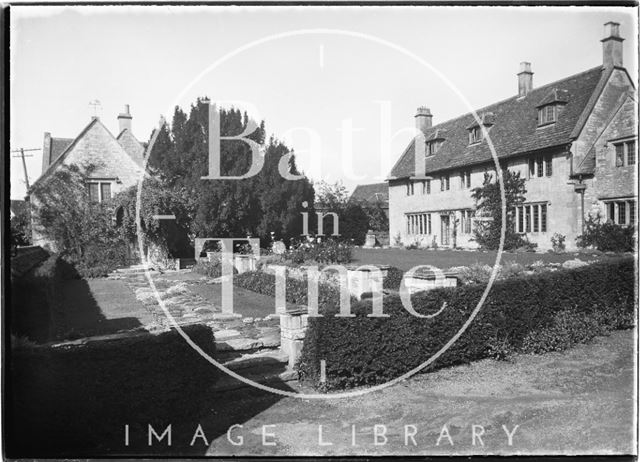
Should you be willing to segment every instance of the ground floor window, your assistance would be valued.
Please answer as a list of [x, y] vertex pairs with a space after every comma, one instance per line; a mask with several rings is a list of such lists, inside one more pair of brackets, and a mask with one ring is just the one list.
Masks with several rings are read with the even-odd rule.
[[407, 234], [412, 235], [423, 235], [432, 234], [432, 228], [431, 213], [414, 213], [406, 215], [407, 227]]
[[541, 232], [547, 232], [547, 203], [537, 203], [535, 204], [526, 204], [516, 207], [516, 218], [515, 222], [516, 232], [521, 233], [527, 233], [532, 232], [536, 233]]
[[626, 199], [624, 200], [609, 201], [605, 202], [607, 213], [607, 219], [613, 223], [626, 226], [630, 225], [635, 226], [637, 218], [636, 209], [637, 204], [635, 199]]
[[472, 231], [472, 222], [474, 215], [474, 211], [470, 209], [461, 211], [461, 230], [463, 234], [470, 234]]

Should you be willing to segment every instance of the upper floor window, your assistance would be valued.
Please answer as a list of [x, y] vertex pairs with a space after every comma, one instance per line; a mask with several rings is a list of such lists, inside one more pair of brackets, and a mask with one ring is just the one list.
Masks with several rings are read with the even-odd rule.
[[614, 144], [615, 148], [616, 162], [617, 167], [627, 166], [636, 164], [636, 143], [635, 139], [631, 140]]
[[414, 184], [412, 181], [408, 181], [406, 184], [406, 194], [407, 196], [414, 195]]
[[469, 171], [462, 171], [460, 175], [461, 185], [461, 189], [463, 189], [470, 188], [471, 184], [471, 172]]
[[553, 123], [557, 120], [557, 113], [558, 113], [556, 105], [548, 105], [538, 109], [538, 125], [544, 125], [548, 124]]
[[431, 156], [435, 154], [438, 150], [441, 144], [441, 142], [436, 140], [432, 141], [427, 142], [426, 147], [426, 156]]
[[539, 156], [535, 158], [529, 158], [529, 178], [540, 177], [548, 177], [552, 176], [553, 171], [552, 156]]
[[440, 178], [441, 191], [450, 190], [450, 178], [448, 174], [443, 176]]
[[422, 194], [431, 194], [431, 180], [426, 180], [422, 182]]
[[107, 201], [111, 199], [111, 182], [87, 182], [87, 189], [90, 202], [103, 202]]
[[482, 140], [482, 130], [479, 126], [475, 126], [469, 129], [469, 143], [471, 144], [479, 142]]
[[542, 126], [554, 123], [558, 120], [560, 112], [565, 105], [569, 103], [569, 93], [565, 90], [556, 88], [552, 88], [541, 101], [537, 107], [538, 109], [538, 126]]

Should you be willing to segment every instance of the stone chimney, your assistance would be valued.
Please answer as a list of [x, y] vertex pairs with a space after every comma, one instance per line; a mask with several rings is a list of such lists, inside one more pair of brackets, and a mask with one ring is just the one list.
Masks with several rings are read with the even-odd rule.
[[415, 123], [416, 129], [420, 130], [422, 133], [426, 133], [427, 130], [432, 127], [432, 115], [429, 108], [422, 106], [417, 109], [415, 117]]
[[609, 22], [604, 25], [605, 29], [605, 38], [601, 40], [603, 47], [603, 66], [608, 67], [623, 67], [623, 62], [622, 43], [624, 39], [620, 37], [619, 30], [619, 23], [613, 22]]
[[123, 130], [128, 129], [131, 133], [132, 117], [130, 114], [130, 108], [128, 104], [126, 104], [123, 113], [120, 113], [117, 118], [119, 123], [119, 135]]
[[531, 91], [533, 87], [533, 73], [531, 70], [531, 63], [527, 62], [520, 62], [520, 72], [516, 75], [518, 75], [518, 97], [524, 97]]
[[51, 136], [51, 132], [45, 132], [44, 135], [43, 145], [42, 158], [42, 168], [41, 172], [44, 173], [50, 165], [51, 149], [51, 143], [52, 145]]

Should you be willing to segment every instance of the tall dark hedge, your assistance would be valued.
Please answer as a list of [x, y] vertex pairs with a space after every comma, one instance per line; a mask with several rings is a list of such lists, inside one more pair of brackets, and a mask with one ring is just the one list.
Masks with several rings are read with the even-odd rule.
[[[417, 318], [409, 314], [403, 307], [397, 294], [385, 297], [384, 313], [392, 315], [388, 318], [366, 318], [371, 312], [371, 300], [363, 301], [352, 307], [355, 318], [337, 318], [332, 315], [336, 308], [324, 309], [324, 318], [310, 318], [301, 358], [298, 367], [301, 378], [319, 388], [328, 390], [383, 383], [402, 375], [425, 361], [444, 346], [463, 325], [480, 299], [487, 285], [475, 284], [455, 288], [439, 289], [415, 294], [412, 298], [414, 310], [422, 314], [435, 313], [445, 301], [448, 307], [439, 315], [430, 319]], [[498, 281], [493, 286], [480, 312], [465, 332], [431, 367], [443, 367], [480, 359], [488, 356], [489, 345], [494, 338], [504, 339], [515, 348], [519, 347], [528, 333], [550, 326], [558, 312], [566, 310], [587, 315], [599, 310], [607, 314], [603, 317], [614, 323], [620, 318], [633, 319], [635, 278], [633, 260], [627, 259], [614, 262], [597, 264], [571, 270], [562, 270]], [[319, 384], [320, 360], [326, 360], [326, 383]]]

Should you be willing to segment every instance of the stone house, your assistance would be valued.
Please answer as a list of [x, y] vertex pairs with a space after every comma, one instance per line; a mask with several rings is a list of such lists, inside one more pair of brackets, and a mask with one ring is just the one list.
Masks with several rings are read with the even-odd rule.
[[378, 206], [382, 209], [387, 217], [389, 216], [389, 187], [387, 183], [377, 183], [360, 185], [356, 186], [349, 199], [349, 201], [368, 204]]
[[[49, 132], [44, 133], [42, 174], [33, 185], [46, 181], [61, 165], [75, 164], [86, 172], [87, 167], [92, 166], [87, 181], [87, 189], [90, 200], [98, 202], [107, 201], [120, 191], [136, 184], [143, 172], [143, 161], [145, 157], [147, 145], [136, 138], [132, 130], [132, 117], [127, 104], [124, 111], [117, 116], [119, 127], [118, 135], [114, 136], [98, 117], [93, 117], [87, 126], [74, 138], [53, 138]], [[52, 245], [43, 236], [37, 221], [37, 204], [34, 197], [29, 195], [32, 211], [32, 235], [34, 245]]]
[[516, 231], [523, 234], [541, 250], [551, 248], [551, 237], [556, 233], [566, 236], [567, 249], [575, 248], [587, 214], [597, 213], [621, 225], [637, 224], [637, 96], [633, 81], [622, 62], [622, 39], [618, 23], [610, 22], [605, 25], [602, 65], [535, 89], [530, 63], [524, 62], [518, 74], [518, 95], [477, 110], [478, 120], [470, 113], [436, 125], [432, 124], [432, 114], [428, 108], [420, 107], [415, 117], [418, 135], [411, 141], [394, 166], [388, 178], [389, 190], [390, 234], [393, 242], [397, 236], [405, 244], [452, 246], [454, 234], [457, 247], [478, 247], [472, 238], [475, 219], [471, 189], [482, 185], [485, 172], [495, 173], [495, 165], [488, 142], [494, 146], [501, 168], [519, 171], [526, 180], [526, 203], [514, 210]]

